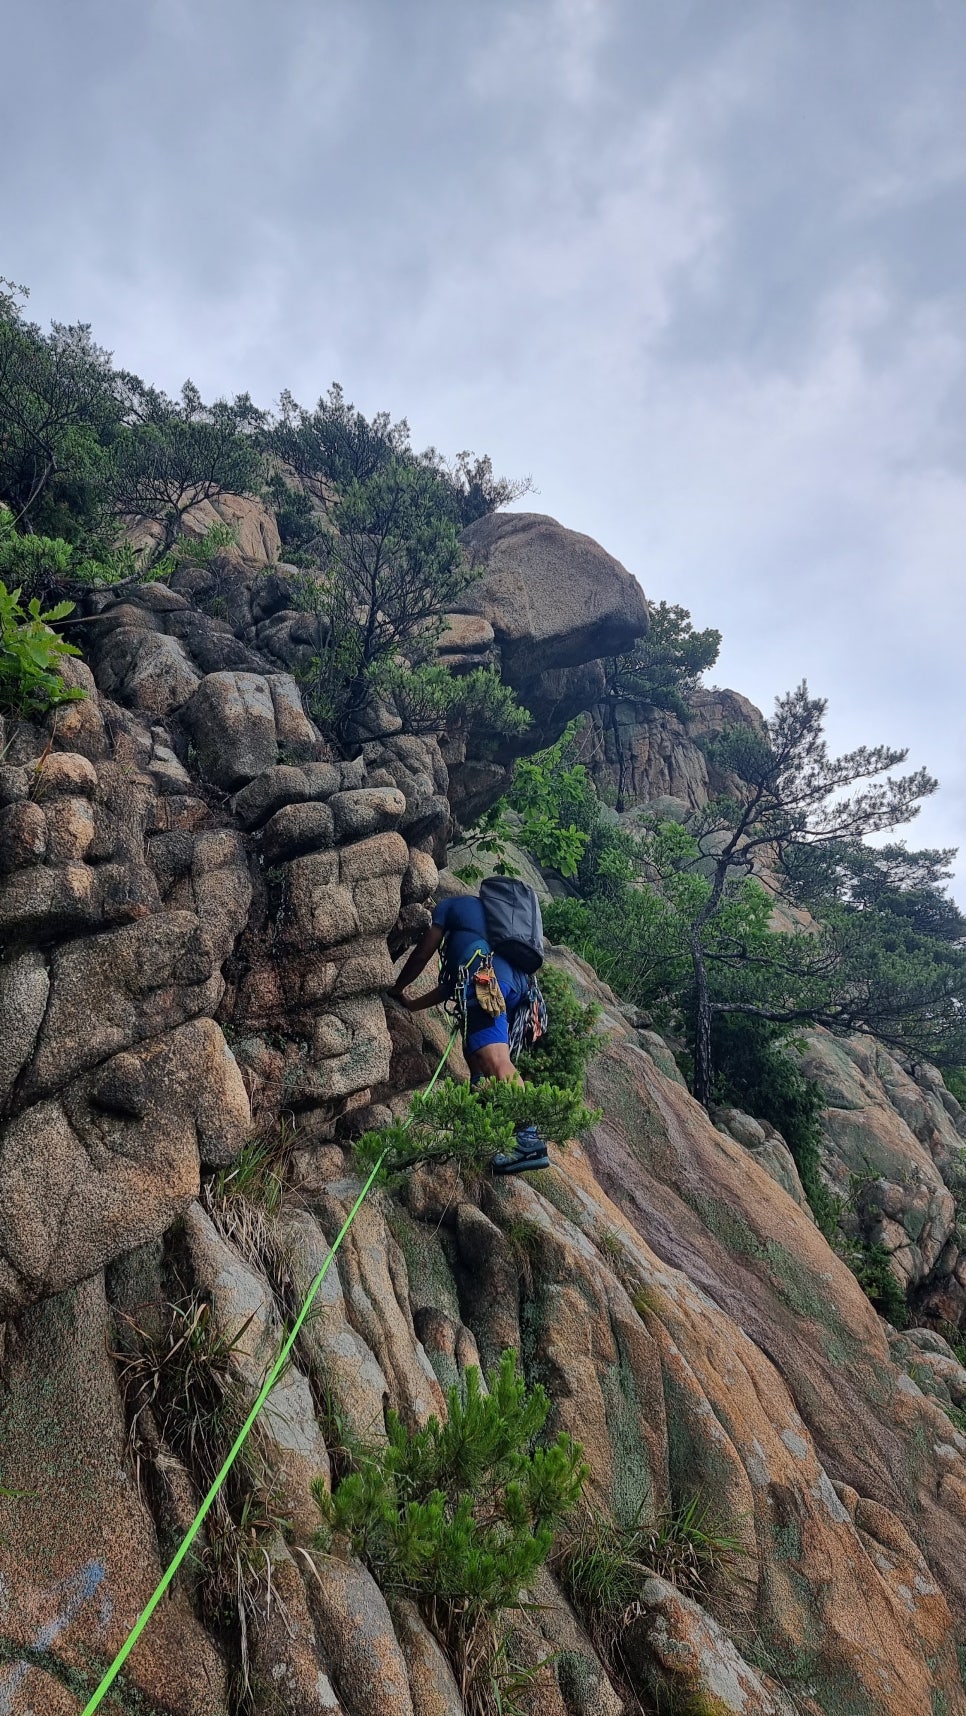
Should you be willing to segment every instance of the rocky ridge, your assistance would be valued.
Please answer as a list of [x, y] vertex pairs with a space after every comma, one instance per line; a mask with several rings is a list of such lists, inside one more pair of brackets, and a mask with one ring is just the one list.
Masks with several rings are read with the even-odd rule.
[[[5, 1319], [0, 1407], [0, 1547], [0, 1711], [75, 1716], [141, 1608], [196, 1505], [199, 1476], [164, 1438], [149, 1400], [132, 1391], [132, 1330], [157, 1352], [173, 1301], [205, 1310], [235, 1387], [248, 1399], [357, 1192], [347, 1134], [398, 1109], [433, 1070], [449, 1031], [441, 1018], [405, 1015], [383, 1001], [396, 953], [426, 924], [453, 816], [499, 790], [503, 767], [440, 736], [412, 739], [383, 719], [350, 761], [335, 757], [304, 712], [294, 676], [320, 622], [297, 608], [267, 512], [222, 496], [243, 548], [171, 581], [98, 593], [83, 620], [84, 659], [69, 670], [90, 694], [48, 726], [9, 733], [0, 776], [0, 1315]], [[588, 969], [560, 949], [554, 956], [604, 1009], [587, 1088], [603, 1119], [538, 1182], [463, 1184], [453, 1171], [413, 1173], [402, 1195], [373, 1194], [355, 1222], [258, 1432], [287, 1527], [259, 1537], [260, 1599], [246, 1638], [253, 1709], [292, 1716], [462, 1716], [464, 1706], [441, 1646], [413, 1604], [389, 1605], [360, 1563], [314, 1549], [309, 1482], [338, 1468], [341, 1433], [379, 1438], [388, 1402], [414, 1427], [445, 1410], [444, 1388], [511, 1345], [552, 1396], [552, 1428], [572, 1431], [588, 1451], [591, 1507], [657, 1519], [698, 1493], [740, 1546], [697, 1601], [654, 1576], [622, 1639], [638, 1706], [646, 1711], [922, 1716], [965, 1711], [956, 1642], [966, 1637], [966, 1442], [944, 1408], [966, 1400], [966, 1376], [939, 1335], [890, 1332], [812, 1223], [784, 1145], [733, 1114], [716, 1127], [686, 1093], [664, 1042], [632, 1021]], [[511, 683], [542, 688], [545, 737], [592, 700], [600, 657], [640, 629], [643, 599], [605, 552], [549, 521], [521, 514], [474, 528], [485, 577], [443, 638], [444, 660], [497, 662]], [[807, 1049], [829, 1092], [827, 1169], [866, 1177], [871, 1218], [910, 1284], [959, 1321], [954, 1178], [964, 1117], [927, 1071], [914, 1077], [880, 1051], [814, 1040]], [[105, 1710], [151, 1716], [214, 1716], [238, 1708], [238, 1624], [214, 1617], [190, 1569], [152, 1619]], [[531, 1716], [618, 1716], [623, 1698], [552, 1572], [516, 1627]], [[291, 1116], [286, 1197], [253, 1225], [211, 1192], [211, 1176], [280, 1113]], [[707, 790], [671, 745], [649, 786]], [[554, 623], [554, 579], [574, 598]]]

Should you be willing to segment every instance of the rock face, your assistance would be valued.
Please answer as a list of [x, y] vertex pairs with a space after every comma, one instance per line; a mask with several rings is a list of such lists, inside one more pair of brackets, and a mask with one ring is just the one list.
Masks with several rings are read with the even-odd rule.
[[[432, 1074], [450, 1034], [446, 1019], [384, 1002], [395, 959], [428, 921], [428, 901], [457, 884], [438, 870], [451, 817], [452, 772], [484, 798], [503, 765], [397, 732], [369, 739], [339, 759], [304, 714], [293, 675], [307, 641], [285, 569], [264, 533], [218, 563], [91, 598], [87, 661], [69, 669], [91, 694], [53, 723], [4, 733], [0, 786], [0, 1712], [78, 1716], [195, 1514], [233, 1410], [243, 1413], [360, 1190], [349, 1134], [387, 1121]], [[338, 1482], [356, 1440], [385, 1443], [388, 1404], [414, 1429], [445, 1412], [446, 1389], [511, 1345], [551, 1396], [551, 1424], [584, 1444], [591, 1513], [665, 1524], [696, 1498], [733, 1547], [697, 1587], [672, 1556], [645, 1579], [620, 1625], [620, 1675], [550, 1569], [512, 1622], [525, 1716], [619, 1716], [622, 1709], [722, 1716], [966, 1716], [955, 1647], [966, 1640], [966, 1442], [954, 1419], [966, 1405], [966, 1372], [941, 1334], [889, 1331], [812, 1221], [783, 1141], [733, 1110], [709, 1120], [688, 1095], [668, 1049], [563, 949], [551, 955], [602, 1008], [587, 1092], [601, 1119], [533, 1181], [462, 1181], [451, 1167], [416, 1170], [399, 1193], [372, 1192], [351, 1225], [230, 1492], [124, 1667], [111, 1716], [467, 1716], [444, 1635], [431, 1613], [383, 1591], [340, 1542], [319, 1550], [309, 1484]], [[880, 1050], [815, 1037], [804, 1053], [827, 1093], [825, 1170], [837, 1184], [864, 1175], [860, 1215], [932, 1314], [960, 1320], [958, 1242], [949, 1187], [959, 1167], [962, 1116], [931, 1073], [907, 1071]], [[499, 657], [521, 684], [594, 683], [593, 649], [617, 648], [645, 613], [635, 585], [594, 543], [527, 516], [473, 528], [489, 563], [480, 612], [455, 617], [442, 652], [462, 664]], [[261, 1148], [269, 1135], [283, 1165], [273, 1181]]]
[[909, 1294], [923, 1318], [958, 1325], [966, 1308], [966, 1254], [954, 1195], [966, 1174], [966, 1116], [933, 1067], [905, 1068], [883, 1046], [868, 1038], [833, 1039], [826, 1031], [808, 1032], [797, 1058], [805, 1074], [816, 1081], [824, 1096], [822, 1161], [827, 1180], [846, 1206], [847, 1217], [864, 1242], [884, 1248], [899, 1286]]
[[[464, 548], [482, 577], [467, 590], [442, 639], [442, 658], [461, 670], [497, 662], [501, 675], [531, 712], [534, 720], [521, 748], [533, 749], [553, 741], [575, 715], [592, 708], [604, 688], [600, 657], [625, 652], [648, 630], [649, 614], [643, 591], [634, 577], [596, 542], [542, 515], [496, 513], [478, 520], [463, 533]], [[449, 754], [452, 804], [464, 827], [503, 791], [507, 767], [493, 764], [493, 744]], [[508, 757], [512, 748], [503, 740], [502, 753]]]
[[589, 714], [582, 740], [582, 758], [605, 797], [616, 798], [619, 808], [670, 799], [688, 811], [699, 810], [717, 793], [730, 790], [732, 783], [714, 770], [700, 742], [730, 726], [761, 727], [761, 713], [744, 697], [733, 691], [700, 687], [692, 694], [690, 718], [685, 723], [675, 713], [626, 700], [596, 704]]

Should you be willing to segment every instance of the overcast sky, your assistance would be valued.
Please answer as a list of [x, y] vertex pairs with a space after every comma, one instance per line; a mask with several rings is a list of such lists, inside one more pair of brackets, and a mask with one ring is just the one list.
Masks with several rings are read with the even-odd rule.
[[960, 0], [175, 0], [9, 0], [3, 20], [4, 95], [0, 117], [0, 272], [27, 283], [36, 319], [86, 320], [121, 364], [174, 391], [189, 374], [207, 395], [244, 390], [269, 405], [284, 386], [309, 403], [336, 378], [361, 408], [408, 416], [416, 444], [490, 452], [499, 471], [532, 475], [540, 493], [525, 503], [597, 538], [639, 577], [649, 597], [680, 603], [725, 634], [717, 678], [763, 705], [802, 678], [828, 699], [832, 744], [900, 743], [941, 778], [941, 791], [906, 834], [912, 844], [961, 844], [956, 893], [966, 903], [966, 770], [961, 709], [966, 611], [966, 4]]

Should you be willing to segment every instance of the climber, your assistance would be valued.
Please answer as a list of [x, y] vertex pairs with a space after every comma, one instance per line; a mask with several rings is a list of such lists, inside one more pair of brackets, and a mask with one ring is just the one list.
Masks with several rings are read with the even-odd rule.
[[[487, 916], [482, 901], [472, 894], [441, 900], [435, 908], [431, 926], [418, 942], [388, 995], [412, 1012], [455, 1000], [463, 991], [464, 1050], [473, 1085], [487, 1077], [524, 1084], [511, 1058], [510, 1045], [521, 1011], [532, 1003], [533, 989], [530, 977], [493, 951], [487, 932]], [[507, 1175], [550, 1166], [546, 1142], [532, 1124], [517, 1131], [515, 1152], [495, 1155], [491, 1168], [496, 1175]], [[411, 998], [404, 993], [442, 947], [440, 981], [431, 990]]]

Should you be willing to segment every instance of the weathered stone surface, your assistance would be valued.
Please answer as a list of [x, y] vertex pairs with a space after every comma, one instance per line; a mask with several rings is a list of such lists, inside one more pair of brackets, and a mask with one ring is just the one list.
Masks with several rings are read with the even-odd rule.
[[307, 1589], [321, 1641], [333, 1668], [337, 1690], [353, 1716], [414, 1716], [405, 1660], [396, 1638], [386, 1601], [368, 1572], [356, 1561], [330, 1556], [320, 1563], [320, 1577], [308, 1581]]
[[47, 850], [48, 840], [48, 823], [43, 811], [38, 804], [28, 801], [19, 801], [0, 809], [0, 872], [9, 872], [42, 862]]
[[581, 757], [598, 786], [617, 794], [619, 805], [647, 804], [649, 809], [678, 821], [683, 812], [701, 809], [712, 795], [729, 790], [730, 781], [716, 772], [700, 742], [727, 726], [742, 725], [761, 730], [761, 713], [746, 699], [734, 691], [698, 687], [692, 695], [690, 717], [686, 724], [675, 713], [628, 701], [597, 703], [590, 711], [581, 739]]
[[199, 1190], [199, 1161], [229, 1162], [244, 1142], [249, 1122], [248, 1099], [236, 1065], [216, 1024], [203, 1018], [161, 1036], [137, 1052], [125, 1053], [62, 1088], [57, 1100], [49, 1098], [24, 1109], [0, 1131], [0, 1315], [9, 1315], [40, 1295], [62, 1291], [134, 1247], [161, 1236]]
[[[808, 1032], [799, 1058], [804, 1072], [818, 1083], [827, 1103], [822, 1113], [822, 1165], [836, 1191], [856, 1204], [856, 1214], [865, 1238], [885, 1246], [901, 1286], [926, 1291], [937, 1315], [956, 1322], [966, 1302], [966, 1294], [956, 1275], [960, 1252], [956, 1232], [956, 1203], [942, 1176], [958, 1170], [964, 1144], [954, 1116], [930, 1081], [920, 1087], [886, 1050], [869, 1038], [834, 1039], [827, 1032]], [[851, 1197], [855, 1181], [861, 1183], [857, 1200]]]
[[405, 1659], [414, 1716], [464, 1716], [464, 1705], [452, 1670], [440, 1647], [422, 1619], [414, 1603], [407, 1599], [401, 1599], [393, 1605], [392, 1616], [395, 1633]]
[[404, 904], [409, 904], [425, 901], [434, 893], [438, 883], [438, 871], [435, 863], [430, 855], [417, 849], [413, 849], [410, 854], [409, 863], [403, 878], [401, 889], [401, 897]]
[[220, 829], [199, 833], [190, 842], [190, 861], [181, 880], [168, 891], [165, 902], [170, 911], [193, 913], [203, 925], [215, 966], [221, 966], [228, 957], [246, 923], [253, 893], [246, 852], [240, 837], [234, 830]]
[[[263, 1276], [223, 1236], [208, 1213], [195, 1202], [185, 1212], [184, 1231], [197, 1284], [212, 1303], [218, 1329], [231, 1344], [230, 1362], [252, 1402], [281, 1346], [283, 1332], [274, 1298]], [[276, 1383], [260, 1414], [260, 1430], [277, 1468], [296, 1542], [308, 1544], [319, 1527], [318, 1513], [309, 1490], [315, 1477], [328, 1478], [329, 1464], [324, 1439], [318, 1426], [311, 1392], [303, 1372], [290, 1362]]]
[[164, 718], [183, 706], [197, 689], [201, 679], [178, 639], [159, 632], [147, 632], [129, 627], [120, 627], [111, 631], [102, 643], [97, 660], [97, 678], [101, 689], [114, 698], [154, 718]]
[[45, 961], [39, 952], [30, 951], [8, 964], [0, 964], [0, 1108], [6, 1102], [17, 1078], [30, 1057], [46, 1008], [49, 991], [49, 980]]
[[[3, 1500], [4, 1528], [0, 1535], [0, 1634], [5, 1642], [0, 1675], [0, 1708], [16, 1716], [74, 1716], [125, 1639], [161, 1575], [162, 1566], [151, 1520], [140, 1498], [129, 1461], [126, 1426], [110, 1353], [114, 1343], [100, 1276], [25, 1313], [6, 1349], [0, 1419], [4, 1485], [16, 1493]], [[125, 1698], [153, 1711], [161, 1697], [172, 1716], [226, 1716], [226, 1674], [221, 1658], [194, 1615], [183, 1587], [177, 1582], [133, 1651], [124, 1671]], [[70, 1683], [83, 1695], [61, 1704], [56, 1701]], [[50, 1677], [34, 1665], [50, 1666]]]
[[791, 1152], [779, 1133], [767, 1123], [762, 1123], [734, 1108], [725, 1108], [714, 1111], [715, 1124], [747, 1149], [762, 1166], [803, 1210], [809, 1212], [809, 1205]]
[[492, 626], [501, 650], [503, 672], [512, 684], [523, 683], [550, 668], [572, 667], [595, 658], [624, 653], [635, 639], [647, 633], [649, 618], [644, 594], [634, 578], [596, 542], [540, 514], [493, 513], [475, 522], [464, 533], [464, 543], [472, 559], [484, 568], [479, 586], [471, 586], [461, 606], [469, 613], [480, 614]]
[[304, 771], [291, 765], [280, 765], [266, 769], [233, 797], [231, 808], [245, 829], [253, 830], [261, 826], [282, 807], [301, 802], [314, 796]]
[[273, 866], [301, 855], [330, 848], [335, 842], [335, 825], [332, 808], [328, 803], [313, 803], [288, 804], [274, 814], [264, 829], [263, 848], [266, 863]]
[[53, 751], [27, 771], [32, 791], [40, 803], [45, 803], [52, 797], [61, 793], [90, 796], [95, 793], [98, 782], [97, 772], [88, 758], [76, 752], [59, 752]]
[[95, 812], [85, 798], [59, 797], [45, 805], [44, 810], [48, 833], [46, 859], [52, 864], [82, 861], [87, 855], [96, 837]]
[[724, 1632], [700, 1607], [663, 1579], [652, 1577], [645, 1582], [642, 1594], [647, 1611], [629, 1627], [623, 1642], [626, 1654], [653, 1696], [669, 1700], [674, 1706], [712, 1709], [716, 1716], [791, 1716], [793, 1707], [780, 1691], [776, 1700]]
[[[221, 492], [186, 509], [180, 520], [181, 534], [193, 539], [200, 539], [214, 526], [227, 523], [234, 533], [234, 546], [225, 552], [228, 556], [239, 557], [261, 564], [277, 561], [280, 554], [280, 541], [274, 516], [261, 500], [253, 496]], [[156, 547], [162, 540], [162, 527], [154, 520], [130, 519], [124, 535], [134, 548]]]
[[[353, 1324], [343, 1291], [338, 1262], [328, 1269], [316, 1296], [312, 1315], [299, 1333], [298, 1350], [304, 1366], [319, 1388], [331, 1388], [337, 1411], [344, 1416], [354, 1435], [366, 1443], [385, 1443], [386, 1436], [380, 1403], [390, 1395], [389, 1383], [374, 1353]], [[281, 1222], [281, 1233], [290, 1250], [293, 1280], [299, 1295], [304, 1295], [325, 1261], [330, 1246], [315, 1218], [306, 1209], [290, 1208]]]
[[347, 842], [372, 836], [394, 827], [402, 818], [406, 809], [406, 801], [399, 789], [383, 787], [336, 793], [329, 802], [339, 839]]
[[254, 1666], [253, 1680], [266, 1688], [273, 1699], [280, 1700], [284, 1716], [344, 1716], [325, 1666], [325, 1658], [319, 1644], [306, 1594], [304, 1581], [295, 1560], [280, 1540], [276, 1540], [269, 1550], [274, 1601], [257, 1622], [252, 1651]]
[[56, 1090], [80, 1070], [213, 1008], [223, 986], [214, 968], [211, 943], [194, 914], [171, 912], [144, 919], [114, 932], [68, 943], [55, 951], [50, 964], [50, 998], [37, 1049], [25, 1087], [25, 1094], [32, 1097]]
[[268, 681], [263, 676], [240, 672], [217, 672], [206, 675], [184, 711], [184, 721], [194, 740], [202, 774], [215, 784], [229, 790], [235, 790], [277, 763], [277, 749], [275, 710]]
[[300, 694], [296, 682], [290, 674], [272, 673], [267, 679], [273, 703], [278, 745], [290, 760], [309, 762], [318, 756], [320, 736], [304, 711]]
[[374, 836], [342, 848], [339, 859], [340, 877], [344, 883], [366, 882], [389, 876], [402, 877], [409, 865], [409, 849], [400, 835], [391, 832]]

